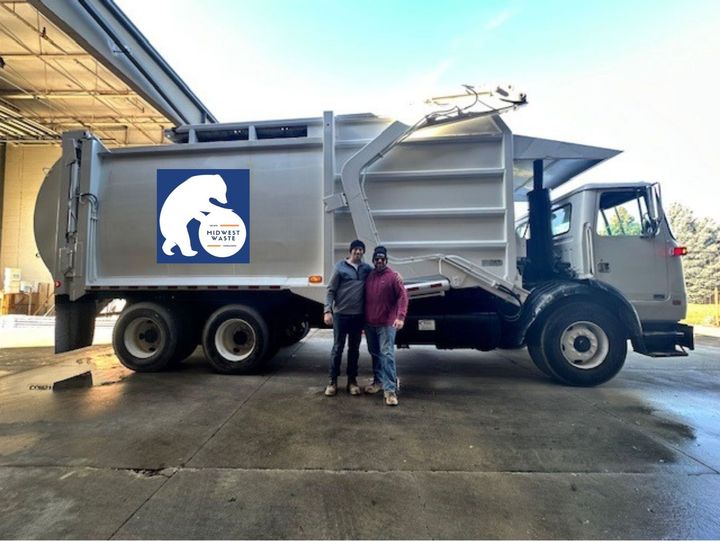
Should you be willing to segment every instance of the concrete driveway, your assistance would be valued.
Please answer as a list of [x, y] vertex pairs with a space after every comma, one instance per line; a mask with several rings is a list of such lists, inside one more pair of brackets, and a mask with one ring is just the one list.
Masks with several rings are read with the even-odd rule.
[[[537, 372], [524, 351], [473, 352], [417, 347], [397, 353], [402, 385], [399, 408], [389, 408], [376, 396], [351, 397], [343, 390], [335, 399], [322, 396], [331, 336], [326, 332], [314, 332], [302, 342], [281, 352], [263, 376], [225, 377], [212, 373], [199, 352], [175, 372], [136, 375], [119, 366], [109, 346], [96, 346], [55, 357], [48, 348], [0, 349], [0, 538], [184, 539], [231, 538], [511, 539], [720, 538], [720, 344], [702, 343], [689, 358], [653, 359], [631, 354], [620, 376], [598, 388], [581, 389], [559, 386]], [[92, 369], [93, 387], [51, 391], [45, 383]], [[364, 353], [360, 367], [369, 375], [369, 359]]]

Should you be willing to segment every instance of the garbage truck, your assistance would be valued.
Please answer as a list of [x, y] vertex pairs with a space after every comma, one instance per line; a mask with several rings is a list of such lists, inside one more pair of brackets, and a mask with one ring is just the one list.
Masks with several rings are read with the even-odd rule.
[[[282, 347], [301, 340], [311, 327], [322, 327], [323, 303], [335, 261], [345, 257], [351, 240], [388, 247], [390, 264], [403, 276], [410, 301], [405, 327], [396, 335], [397, 346], [434, 345], [440, 349], [526, 348], [540, 371], [566, 385], [593, 386], [608, 381], [624, 366], [628, 346], [647, 356], [684, 356], [693, 346], [693, 327], [681, 324], [687, 307], [681, 259], [686, 250], [676, 240], [664, 212], [658, 183], [588, 184], [552, 200], [549, 193], [582, 172], [620, 153], [616, 150], [514, 134], [500, 116], [527, 103], [525, 95], [508, 86], [467, 88], [429, 101], [416, 123], [370, 114], [323, 115], [315, 118], [178, 126], [168, 131], [168, 145], [109, 149], [89, 131], [73, 131], [62, 136], [62, 156], [47, 174], [37, 199], [34, 224], [39, 253], [55, 281], [56, 353], [91, 345], [96, 313], [112, 298], [128, 301], [113, 330], [113, 347], [121, 363], [136, 371], [159, 371], [186, 359], [200, 344], [209, 363], [220, 373], [239, 374], [256, 372]], [[528, 202], [528, 216], [515, 218], [515, 203]]]

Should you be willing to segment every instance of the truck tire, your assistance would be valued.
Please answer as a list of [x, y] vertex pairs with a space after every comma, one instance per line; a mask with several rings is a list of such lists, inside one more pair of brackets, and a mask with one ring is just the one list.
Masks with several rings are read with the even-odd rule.
[[256, 372], [264, 363], [269, 345], [269, 334], [267, 326], [261, 315], [252, 308], [242, 305], [228, 305], [219, 309], [212, 314], [205, 325], [202, 336], [202, 342], [206, 357], [215, 370], [224, 374], [248, 374]]
[[278, 353], [281, 348], [281, 346], [277, 339], [271, 339], [267, 349], [263, 357], [263, 362], [268, 362], [274, 358]]
[[308, 320], [295, 320], [287, 323], [279, 334], [279, 343], [281, 347], [289, 346], [295, 344], [307, 336], [310, 329], [310, 324]]
[[176, 352], [172, 360], [172, 365], [176, 366], [188, 358], [196, 349], [200, 343], [201, 337], [201, 324], [191, 312], [189, 308], [180, 312], [180, 319], [182, 332], [179, 338]]
[[532, 339], [527, 346], [531, 359], [536, 367], [544, 374], [552, 378], [555, 378], [544, 355], [539, 343], [539, 339]]
[[181, 329], [179, 321], [174, 314], [162, 306], [155, 303], [141, 302], [129, 306], [123, 310], [115, 325], [113, 332], [113, 347], [116, 355], [122, 364], [128, 368], [137, 372], [155, 372], [165, 369], [176, 355]]
[[195, 351], [199, 344], [198, 340], [194, 337], [190, 336], [191, 337], [183, 337], [180, 341], [175, 355], [172, 360], [173, 365], [178, 365], [188, 358]]
[[565, 384], [576, 386], [594, 386], [608, 381], [618, 373], [624, 364], [627, 352], [627, 341], [617, 319], [604, 307], [590, 303], [571, 303], [554, 310], [546, 320], [539, 334], [539, 342], [530, 349], [531, 356], [538, 367], [545, 366], [554, 378]]

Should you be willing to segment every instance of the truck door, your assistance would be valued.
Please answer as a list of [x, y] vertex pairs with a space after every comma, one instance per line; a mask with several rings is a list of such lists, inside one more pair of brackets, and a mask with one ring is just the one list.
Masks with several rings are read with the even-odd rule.
[[644, 186], [634, 188], [612, 189], [599, 192], [596, 218], [593, 234], [593, 268], [591, 272], [596, 278], [619, 289], [635, 307], [642, 321], [661, 319], [662, 310], [669, 302], [667, 263], [667, 246], [663, 237], [657, 235], [657, 221], [649, 203], [649, 192]]

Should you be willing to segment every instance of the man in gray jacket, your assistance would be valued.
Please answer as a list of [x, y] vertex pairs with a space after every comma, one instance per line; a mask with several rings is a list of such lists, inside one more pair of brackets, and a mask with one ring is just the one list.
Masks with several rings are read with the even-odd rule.
[[343, 350], [347, 339], [348, 344], [347, 365], [347, 391], [352, 395], [360, 395], [361, 391], [357, 383], [359, 353], [362, 331], [364, 327], [364, 289], [365, 281], [373, 268], [362, 260], [365, 250], [364, 242], [355, 239], [350, 245], [349, 257], [337, 263], [328, 285], [324, 311], [324, 321], [326, 325], [333, 325], [334, 335], [334, 343], [331, 356], [329, 372], [330, 381], [325, 390], [325, 396], [334, 396], [337, 392], [337, 379], [339, 375]]

